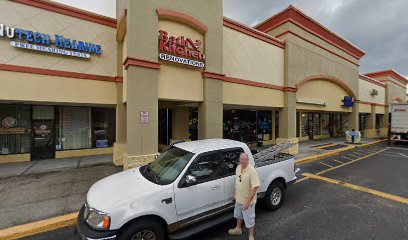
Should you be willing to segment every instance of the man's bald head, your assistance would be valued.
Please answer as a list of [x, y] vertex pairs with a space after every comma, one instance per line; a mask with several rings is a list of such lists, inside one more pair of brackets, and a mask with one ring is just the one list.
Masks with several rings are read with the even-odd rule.
[[247, 154], [246, 153], [242, 153], [240, 156], [240, 157], [239, 161], [242, 168], [246, 168], [248, 166], [249, 162], [249, 158]]

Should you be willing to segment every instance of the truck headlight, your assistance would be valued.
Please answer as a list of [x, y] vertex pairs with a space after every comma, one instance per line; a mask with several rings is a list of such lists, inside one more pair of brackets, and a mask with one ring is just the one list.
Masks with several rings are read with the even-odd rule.
[[85, 206], [84, 217], [85, 220], [92, 228], [104, 230], [108, 230], [110, 226], [110, 221], [111, 219], [109, 214], [99, 211], [95, 209], [91, 208], [86, 204]]

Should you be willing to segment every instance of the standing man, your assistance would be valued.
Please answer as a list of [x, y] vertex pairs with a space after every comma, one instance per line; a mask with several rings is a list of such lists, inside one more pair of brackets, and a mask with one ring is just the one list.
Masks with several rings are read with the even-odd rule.
[[234, 212], [234, 216], [237, 220], [236, 228], [228, 230], [228, 234], [235, 236], [242, 235], [242, 223], [244, 220], [246, 226], [249, 230], [249, 240], [254, 240], [255, 212], [255, 206], [257, 198], [257, 190], [260, 185], [259, 178], [255, 168], [249, 164], [249, 159], [247, 153], [241, 153], [239, 161], [239, 165], [236, 170], [235, 193], [235, 198], [236, 202]]

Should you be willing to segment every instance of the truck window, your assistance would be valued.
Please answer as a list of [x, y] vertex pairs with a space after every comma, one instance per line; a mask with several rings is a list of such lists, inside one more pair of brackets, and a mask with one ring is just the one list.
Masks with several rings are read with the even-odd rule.
[[221, 151], [220, 158], [221, 161], [227, 169], [227, 175], [234, 175], [237, 167], [239, 163], [239, 160], [240, 154], [244, 153], [244, 150], [241, 148], [235, 148], [233, 149], [228, 149]]
[[214, 152], [210, 153], [206, 153], [199, 156], [197, 158], [190, 167], [187, 173], [187, 175], [191, 175], [197, 178], [197, 183], [201, 183], [217, 179], [218, 178], [223, 175], [223, 170], [220, 165], [218, 154], [218, 152]]
[[179, 175], [194, 155], [193, 153], [184, 150], [176, 147], [173, 147], [159, 155], [158, 158], [149, 165], [144, 167], [141, 170], [142, 175], [148, 179], [159, 184], [163, 185], [172, 183]]

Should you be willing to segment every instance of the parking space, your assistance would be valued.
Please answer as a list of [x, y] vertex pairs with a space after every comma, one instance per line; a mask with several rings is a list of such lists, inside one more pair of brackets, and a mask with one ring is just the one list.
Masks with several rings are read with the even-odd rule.
[[[275, 212], [267, 212], [258, 203], [257, 213], [256, 239], [283, 239], [337, 239], [405, 239], [408, 234], [407, 218], [408, 214], [408, 189], [408, 175], [406, 171], [408, 167], [408, 148], [388, 148], [386, 144], [382, 144], [366, 148], [356, 148], [333, 156], [300, 166], [300, 173], [310, 173], [330, 180], [325, 181], [308, 177], [300, 180], [287, 191], [285, 203], [281, 209]], [[247, 239], [246, 235], [236, 238], [227, 235], [227, 230], [235, 225], [233, 221], [215, 228], [191, 239], [202, 240]], [[74, 227], [71, 227], [25, 239], [39, 240], [52, 239], [79, 239]], [[399, 197], [402, 201], [394, 200]]]

